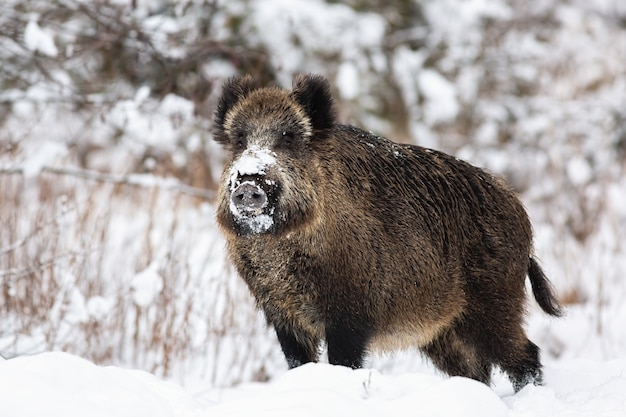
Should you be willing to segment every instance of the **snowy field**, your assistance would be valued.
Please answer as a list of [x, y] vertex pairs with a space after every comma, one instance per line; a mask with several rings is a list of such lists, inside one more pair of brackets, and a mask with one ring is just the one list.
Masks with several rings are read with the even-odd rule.
[[288, 372], [269, 383], [244, 385], [232, 389], [199, 391], [187, 390], [176, 384], [158, 379], [149, 373], [112, 367], [100, 367], [83, 359], [63, 353], [47, 353], [0, 362], [1, 415], [15, 417], [97, 417], [114, 416], [118, 417], [253, 416], [281, 417], [306, 416], [398, 416], [493, 417], [520, 416], [618, 417], [626, 415], [626, 360], [603, 362], [576, 360], [546, 366], [546, 385], [541, 387], [528, 386], [513, 396], [510, 385], [498, 380], [492, 389], [479, 382], [460, 377], [446, 378], [428, 373], [408, 373], [389, 376], [370, 369], [355, 370], [326, 364], [309, 364]]
[[[45, 416], [399, 416], [626, 416], [626, 48], [626, 6], [622, 0], [432, 0], [397, 2], [255, 0], [201, 1], [139, 0], [131, 12], [126, 0], [104, 2], [32, 0], [27, 11], [20, 0], [6, 0], [0, 6], [0, 276], [0, 417]], [[341, 119], [397, 140], [441, 149], [504, 176], [520, 194], [534, 225], [536, 253], [567, 309], [563, 319], [547, 318], [530, 300], [527, 335], [542, 349], [546, 386], [528, 386], [515, 395], [506, 377], [495, 373], [492, 388], [471, 380], [441, 376], [414, 351], [369, 358], [364, 369], [354, 371], [320, 362], [289, 371], [272, 330], [267, 328], [247, 290], [226, 259], [223, 240], [215, 224], [214, 191], [222, 169], [222, 154], [210, 136], [211, 117], [224, 78], [242, 72], [288, 87], [295, 72], [317, 72], [329, 77], [335, 89]]]

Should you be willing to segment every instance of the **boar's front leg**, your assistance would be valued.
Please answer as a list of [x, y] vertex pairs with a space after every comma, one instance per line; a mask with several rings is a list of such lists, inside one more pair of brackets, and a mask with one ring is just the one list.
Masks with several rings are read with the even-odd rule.
[[276, 333], [280, 344], [290, 369], [294, 368], [309, 362], [316, 362], [318, 358], [318, 349], [319, 341], [315, 340], [315, 338], [302, 332], [298, 332], [291, 329], [287, 329], [282, 326], [275, 326]]
[[339, 323], [326, 327], [326, 339], [328, 347], [328, 358], [330, 363], [334, 365], [341, 365], [354, 369], [361, 368], [368, 344], [371, 338], [373, 332], [371, 328], [363, 323], [347, 323]]

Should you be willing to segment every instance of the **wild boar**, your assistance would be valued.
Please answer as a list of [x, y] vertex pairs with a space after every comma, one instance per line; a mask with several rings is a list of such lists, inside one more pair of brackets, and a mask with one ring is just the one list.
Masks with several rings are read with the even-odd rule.
[[368, 351], [416, 348], [429, 357], [438, 368], [448, 374], [470, 377], [488, 384], [494, 364], [508, 374], [516, 391], [529, 383], [541, 384], [542, 373], [538, 347], [527, 338], [523, 327], [526, 303], [525, 278], [529, 277], [536, 301], [547, 314], [559, 316], [561, 307], [533, 254], [531, 225], [522, 203], [505, 182], [484, 170], [442, 152], [415, 146], [398, 144], [355, 127], [338, 123], [329, 82], [319, 75], [297, 75], [291, 91], [275, 87], [257, 88], [249, 75], [227, 80], [215, 114], [214, 139], [226, 147], [229, 156], [218, 192], [217, 220], [226, 238], [229, 256], [277, 335], [290, 368], [319, 359], [321, 342], [326, 341], [329, 363], [360, 368]]

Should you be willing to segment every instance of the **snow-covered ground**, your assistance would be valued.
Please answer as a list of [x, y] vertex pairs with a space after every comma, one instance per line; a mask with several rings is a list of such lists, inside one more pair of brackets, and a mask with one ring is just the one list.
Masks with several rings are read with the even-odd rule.
[[63, 353], [44, 353], [0, 362], [1, 415], [9, 417], [97, 417], [114, 416], [118, 417], [253, 416], [281, 417], [306, 416], [344, 417], [348, 415], [368, 416], [491, 417], [519, 416], [582, 417], [622, 417], [626, 415], [626, 360], [603, 362], [574, 360], [546, 366], [546, 386], [528, 386], [514, 395], [505, 381], [497, 381], [492, 389], [481, 383], [461, 377], [447, 378], [428, 373], [408, 373], [396, 375], [385, 375], [370, 369], [352, 370], [348, 368], [323, 364], [309, 364], [288, 372], [269, 383], [243, 385], [235, 389], [200, 391], [187, 390], [174, 383], [162, 381], [147, 372], [110, 367], [99, 367], [83, 359]]

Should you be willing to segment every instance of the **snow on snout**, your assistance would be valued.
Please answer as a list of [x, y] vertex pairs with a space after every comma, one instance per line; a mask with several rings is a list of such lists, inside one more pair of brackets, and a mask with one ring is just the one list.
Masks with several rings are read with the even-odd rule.
[[[237, 187], [241, 185], [241, 179], [245, 176], [251, 176], [260, 177], [266, 174], [266, 169], [276, 163], [276, 154], [267, 148], [262, 148], [258, 146], [249, 146], [234, 163], [229, 172], [229, 187], [231, 194], [235, 191]], [[229, 208], [237, 221], [248, 226], [253, 233], [263, 233], [269, 230], [272, 226], [274, 222], [272, 216], [275, 208], [271, 208], [269, 213], [264, 213], [260, 210], [253, 212], [241, 212], [231, 200]], [[266, 178], [265, 182], [268, 184], [274, 183]], [[251, 181], [247, 180], [243, 182], [255, 183]]]
[[260, 176], [264, 175], [266, 173], [266, 169], [276, 163], [275, 153], [268, 149], [257, 146], [251, 146], [245, 150], [239, 158], [233, 165], [230, 170], [229, 180], [229, 185], [231, 193], [239, 184], [238, 179], [245, 175]]

